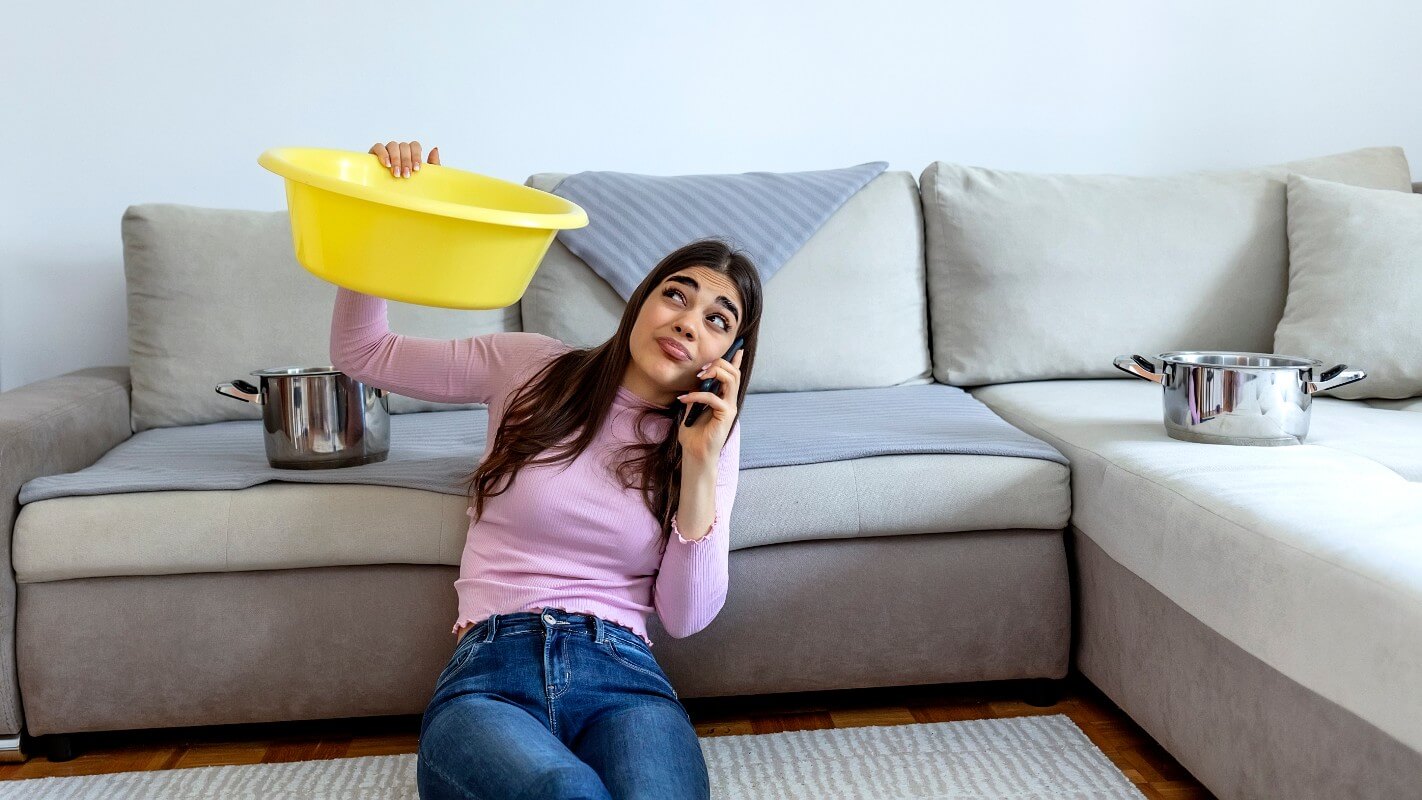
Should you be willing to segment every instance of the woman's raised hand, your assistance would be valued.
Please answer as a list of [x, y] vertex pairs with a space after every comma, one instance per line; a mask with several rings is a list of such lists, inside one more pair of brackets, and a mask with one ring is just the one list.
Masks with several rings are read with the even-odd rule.
[[683, 408], [689, 410], [692, 404], [698, 402], [710, 405], [710, 422], [701, 422], [708, 415], [704, 414], [690, 428], [683, 424], [685, 415], [678, 413], [677, 420], [678, 440], [682, 447], [684, 465], [715, 465], [738, 415], [737, 401], [741, 376], [740, 369], [744, 353], [742, 349], [737, 351], [730, 362], [720, 357], [705, 370], [697, 374], [697, 380], [716, 378], [720, 384], [719, 393], [695, 391], [680, 395], [676, 398], [684, 404]]
[[[421, 148], [419, 141], [401, 142], [393, 141], [384, 144], [377, 142], [368, 151], [378, 157], [384, 166], [391, 169], [393, 177], [408, 177], [420, 168]], [[437, 146], [429, 152], [428, 163], [439, 165], [440, 161]]]

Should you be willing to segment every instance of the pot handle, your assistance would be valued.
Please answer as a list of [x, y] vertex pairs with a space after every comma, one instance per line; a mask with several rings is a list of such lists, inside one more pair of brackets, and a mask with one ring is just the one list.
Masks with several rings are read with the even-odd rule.
[[1366, 372], [1360, 369], [1348, 370], [1345, 364], [1340, 363], [1327, 370], [1319, 376], [1319, 382], [1303, 382], [1303, 388], [1306, 393], [1311, 395], [1319, 391], [1328, 390], [1361, 380], [1366, 377]]
[[217, 393], [243, 401], [259, 405], [263, 405], [259, 388], [242, 379], [236, 379], [231, 382], [218, 384], [215, 388]]
[[1130, 374], [1152, 382], [1163, 384], [1164, 374], [1156, 371], [1154, 366], [1150, 361], [1139, 355], [1133, 354], [1129, 355], [1118, 355], [1113, 362], [1115, 367]]

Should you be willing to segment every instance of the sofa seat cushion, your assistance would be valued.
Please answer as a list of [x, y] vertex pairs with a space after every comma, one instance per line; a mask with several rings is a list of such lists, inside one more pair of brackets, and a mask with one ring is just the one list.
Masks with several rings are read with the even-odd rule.
[[1397, 399], [1375, 398], [1366, 398], [1361, 401], [1373, 407], [1416, 412], [1422, 412], [1422, 396]]
[[1362, 401], [1315, 397], [1305, 444], [1280, 447], [1229, 446], [1186, 442], [1168, 438], [1162, 422], [1162, 387], [1136, 379], [1082, 379], [1026, 382], [979, 387], [970, 391], [1015, 426], [1054, 445], [1072, 461], [1073, 525], [1111, 556], [1207, 625], [1293, 680], [1344, 707], [1416, 750], [1422, 751], [1422, 600], [1422, 414], [1375, 407]]
[[[304, 483], [275, 481], [235, 490], [157, 491], [55, 497], [24, 504], [14, 526], [13, 563], [18, 583], [33, 583], [78, 578], [399, 563], [459, 565], [467, 534], [469, 501], [461, 495], [381, 485]], [[1062, 530], [1067, 525], [1070, 497], [1068, 466], [1047, 459], [965, 454], [898, 454], [743, 470], [731, 523], [732, 549], [800, 540], [1024, 528]]]

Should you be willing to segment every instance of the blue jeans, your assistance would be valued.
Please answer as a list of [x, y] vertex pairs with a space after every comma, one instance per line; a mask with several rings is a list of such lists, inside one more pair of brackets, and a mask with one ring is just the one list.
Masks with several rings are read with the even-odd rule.
[[538, 798], [709, 798], [709, 780], [702, 750], [691, 719], [645, 641], [628, 628], [592, 615], [548, 609], [490, 616], [467, 631], [436, 681], [434, 695], [421, 721], [417, 766], [418, 793], [421, 800], [531, 800]]

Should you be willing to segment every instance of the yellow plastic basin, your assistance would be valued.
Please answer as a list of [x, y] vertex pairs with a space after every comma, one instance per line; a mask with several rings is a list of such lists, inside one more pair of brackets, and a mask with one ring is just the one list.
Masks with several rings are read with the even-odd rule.
[[264, 151], [257, 163], [284, 178], [296, 260], [313, 274], [339, 286], [397, 301], [455, 309], [494, 309], [515, 304], [522, 296], [558, 230], [587, 226], [587, 212], [568, 200], [534, 188], [445, 166], [424, 163], [407, 178], [395, 178], [374, 154], [323, 148], [281, 147]]

